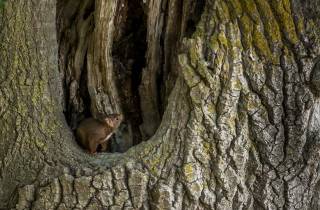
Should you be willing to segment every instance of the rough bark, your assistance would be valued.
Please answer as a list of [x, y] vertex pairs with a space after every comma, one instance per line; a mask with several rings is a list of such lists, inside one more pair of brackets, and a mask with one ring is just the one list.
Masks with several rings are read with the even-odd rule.
[[[123, 43], [133, 43], [126, 22], [130, 9], [129, 1], [58, 1], [58, 18], [56, 18], [56, 1], [42, 0], [19, 0], [7, 2], [0, 14], [0, 70], [0, 169], [0, 208], [27, 209], [251, 209], [320, 209], [319, 178], [320, 145], [319, 141], [320, 113], [319, 91], [320, 87], [320, 13], [319, 0], [211, 0], [195, 1], [163, 0], [137, 1], [146, 15], [145, 51], [142, 47], [137, 53], [144, 52], [146, 57], [142, 72], [130, 72], [141, 76], [141, 80], [130, 76], [115, 79], [123, 62], [130, 58], [134, 45], [126, 47], [121, 55], [114, 47]], [[76, 143], [71, 131], [73, 115], [76, 123], [83, 116], [112, 112], [125, 112], [137, 136], [149, 139], [121, 154], [101, 153], [94, 156], [86, 154]], [[116, 85], [124, 81], [140, 82], [127, 90], [131, 91], [128, 97], [139, 96], [138, 103], [122, 102], [125, 93]], [[127, 110], [138, 110], [138, 116], [129, 115]], [[133, 123], [134, 119], [141, 119], [141, 126]], [[88, 96], [91, 101], [83, 102]], [[75, 22], [58, 22], [71, 20]]]

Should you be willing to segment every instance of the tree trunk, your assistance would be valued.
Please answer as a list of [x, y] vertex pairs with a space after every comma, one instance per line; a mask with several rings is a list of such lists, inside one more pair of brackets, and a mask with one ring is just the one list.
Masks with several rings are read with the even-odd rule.
[[[9, 0], [0, 11], [0, 170], [0, 208], [7, 209], [231, 209], [320, 209], [319, 163], [320, 159], [320, 1], [316, 0], [149, 0], [86, 0], [82, 1], [66, 0]], [[87, 154], [78, 144], [74, 136], [74, 130], [82, 118], [121, 112], [125, 117], [125, 121], [112, 141], [112, 150], [94, 155]]]

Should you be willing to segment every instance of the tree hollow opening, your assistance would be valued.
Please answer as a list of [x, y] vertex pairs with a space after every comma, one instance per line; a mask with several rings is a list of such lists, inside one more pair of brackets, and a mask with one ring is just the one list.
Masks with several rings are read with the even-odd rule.
[[[190, 36], [194, 32], [204, 8], [205, 0], [193, 1], [186, 4], [179, 0], [175, 3], [162, 4], [161, 9], [155, 10], [142, 0], [119, 0], [116, 5], [104, 5], [104, 7], [116, 6], [112, 9], [101, 8], [94, 0], [75, 1], [71, 0], [63, 1], [59, 0], [57, 6], [57, 24], [59, 47], [59, 64], [63, 87], [64, 107], [64, 112], [66, 120], [71, 129], [75, 132], [82, 120], [91, 117], [98, 119], [109, 114], [121, 113], [124, 117], [123, 122], [109, 141], [107, 145], [97, 145], [98, 152], [104, 152], [104, 148], [108, 148], [107, 152], [125, 152], [130, 148], [152, 137], [160, 124], [167, 105], [170, 93], [174, 86], [178, 74], [178, 50], [183, 36]], [[152, 21], [150, 15], [158, 20]], [[111, 28], [109, 22], [114, 24]], [[175, 14], [169, 12], [175, 10]], [[108, 14], [111, 10], [114, 14]]]

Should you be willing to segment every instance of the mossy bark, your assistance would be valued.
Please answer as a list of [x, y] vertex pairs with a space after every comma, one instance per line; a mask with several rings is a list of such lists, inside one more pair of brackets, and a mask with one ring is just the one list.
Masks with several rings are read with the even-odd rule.
[[[42, 0], [19, 0], [7, 2], [0, 14], [0, 118], [0, 208], [29, 209], [320, 209], [319, 181], [320, 143], [319, 135], [320, 121], [319, 77], [320, 67], [320, 0], [269, 0], [214, 0], [190, 1], [174, 0], [124, 1], [58, 1]], [[88, 155], [76, 143], [71, 129], [73, 120], [87, 112], [94, 116], [104, 112], [134, 110], [140, 112], [138, 117], [126, 114], [133, 129], [147, 139], [122, 154], [100, 153], [96, 155]], [[130, 65], [120, 65], [127, 59], [141, 59], [130, 54], [135, 47], [129, 46], [119, 53], [113, 53], [113, 45], [130, 44], [137, 40], [137, 33], [127, 37], [128, 26], [136, 17], [127, 12], [136, 4], [147, 17], [140, 21], [146, 28], [146, 33], [141, 29], [140, 34], [145, 34], [146, 49], [140, 48], [146, 56], [145, 61], [132, 66], [140, 70], [141, 81], [130, 89], [130, 94], [122, 93], [118, 82], [138, 79], [134, 77], [116, 78], [116, 74], [123, 68], [128, 70]], [[139, 95], [139, 103], [121, 102], [123, 96], [133, 97]], [[133, 124], [135, 118], [141, 120], [141, 126]], [[89, 102], [82, 101], [89, 97]]]

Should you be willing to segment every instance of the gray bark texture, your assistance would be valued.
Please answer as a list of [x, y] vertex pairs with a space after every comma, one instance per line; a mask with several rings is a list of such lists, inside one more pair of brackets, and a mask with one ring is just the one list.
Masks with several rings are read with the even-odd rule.
[[[8, 0], [0, 12], [0, 209], [55, 209], [59, 210], [78, 209], [181, 209], [185, 210], [204, 209], [320, 209], [320, 0], [82, 0]], [[100, 152], [94, 155], [87, 154], [77, 143], [73, 131], [81, 119], [90, 116], [97, 117], [111, 113], [123, 113], [126, 119], [125, 126], [116, 135], [115, 142], [123, 137], [123, 145], [116, 150], [124, 153]]]

